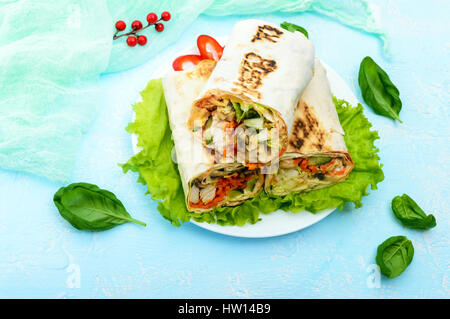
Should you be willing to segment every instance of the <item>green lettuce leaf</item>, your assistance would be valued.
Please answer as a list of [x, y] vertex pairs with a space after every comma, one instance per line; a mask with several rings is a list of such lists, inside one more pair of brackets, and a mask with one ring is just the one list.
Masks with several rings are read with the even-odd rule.
[[147, 186], [153, 200], [159, 200], [157, 209], [165, 219], [177, 226], [192, 219], [200, 222], [215, 223], [222, 225], [236, 225], [241, 226], [247, 223], [253, 224], [257, 222], [261, 212], [266, 214], [278, 209], [293, 212], [297, 212], [305, 209], [313, 213], [329, 208], [337, 207], [341, 210], [347, 202], [352, 202], [356, 208], [362, 207], [361, 198], [367, 194], [369, 186], [373, 189], [377, 189], [377, 183], [381, 182], [384, 178], [374, 142], [379, 137], [376, 131], [371, 131], [371, 124], [363, 114], [362, 106], [353, 107], [344, 100], [334, 100], [341, 124], [346, 134], [345, 141], [348, 149], [355, 163], [355, 167], [349, 176], [344, 182], [325, 188], [301, 194], [293, 194], [283, 197], [274, 197], [262, 192], [256, 197], [236, 207], [225, 207], [217, 208], [208, 213], [199, 214], [188, 212], [185, 205], [185, 199], [177, 166], [172, 160], [172, 150], [174, 146], [168, 121], [168, 115], [163, 93], [162, 85], [160, 80], [151, 80], [141, 93], [142, 101], [133, 106], [136, 116], [135, 121], [127, 126], [127, 132], [138, 135], [138, 146], [143, 149], [126, 163], [121, 165], [125, 174], [129, 170], [139, 173], [138, 182]]
[[141, 92], [142, 102], [136, 103], [133, 107], [136, 116], [134, 121], [127, 126], [126, 130], [130, 133], [136, 134], [138, 138], [138, 145], [142, 150], [134, 156], [125, 164], [121, 165], [125, 173], [130, 170], [139, 173], [138, 182], [148, 186], [147, 194], [151, 194], [152, 200], [159, 200], [158, 209], [162, 216], [173, 223], [175, 225], [179, 226], [181, 222], [187, 222], [190, 218], [184, 203], [184, 195], [177, 166], [172, 160], [171, 153], [174, 145], [171, 136], [171, 131], [169, 126], [167, 109], [163, 93], [161, 79], [150, 81], [145, 89]]

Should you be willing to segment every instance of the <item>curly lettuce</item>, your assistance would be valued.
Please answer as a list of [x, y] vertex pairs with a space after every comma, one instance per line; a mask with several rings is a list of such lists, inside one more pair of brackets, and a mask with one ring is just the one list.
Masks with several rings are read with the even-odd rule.
[[189, 212], [186, 207], [184, 194], [176, 163], [172, 162], [172, 150], [174, 146], [169, 125], [167, 109], [164, 97], [161, 80], [150, 80], [147, 86], [141, 93], [142, 101], [133, 105], [136, 116], [134, 122], [130, 123], [126, 129], [129, 133], [136, 134], [141, 151], [129, 159], [127, 163], [121, 165], [125, 174], [130, 170], [139, 174], [138, 181], [146, 186], [153, 200], [159, 201], [157, 208], [163, 217], [176, 226], [193, 219], [200, 222], [215, 223], [222, 225], [236, 225], [241, 226], [247, 223], [254, 224], [260, 219], [260, 213], [269, 213], [279, 209], [291, 212], [297, 212], [305, 210], [315, 213], [324, 209], [338, 207], [341, 211], [346, 203], [353, 203], [356, 208], [362, 207], [361, 201], [363, 196], [368, 195], [367, 191], [369, 187], [376, 189], [378, 183], [385, 179], [379, 161], [378, 150], [374, 145], [374, 141], [379, 138], [378, 133], [370, 130], [372, 125], [363, 114], [363, 109], [361, 105], [354, 107], [345, 101], [334, 99], [338, 115], [342, 126], [345, 132], [345, 141], [355, 165], [353, 170], [345, 181], [329, 187], [300, 194], [290, 194], [284, 197], [274, 197], [262, 192], [256, 197], [245, 202], [241, 206], [216, 208], [211, 212], [199, 214]]

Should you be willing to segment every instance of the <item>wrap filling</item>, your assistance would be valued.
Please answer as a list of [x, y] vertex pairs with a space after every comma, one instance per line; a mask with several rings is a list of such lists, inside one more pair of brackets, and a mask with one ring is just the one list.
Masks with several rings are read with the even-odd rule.
[[333, 184], [338, 180], [345, 178], [352, 168], [351, 161], [344, 157], [318, 156], [312, 156], [307, 158], [301, 157], [280, 160], [278, 174], [271, 179], [270, 184], [271, 192], [276, 195], [283, 195], [292, 192], [302, 192], [329, 186]]
[[242, 166], [237, 170], [233, 167], [226, 167], [215, 169], [198, 177], [192, 181], [188, 197], [188, 203], [189, 207], [199, 209], [209, 209], [216, 206], [221, 206], [224, 204], [232, 206], [240, 204], [244, 200], [252, 196], [260, 190], [264, 181], [263, 175], [257, 170], [249, 170]]
[[209, 98], [203, 100], [193, 108], [195, 121], [191, 126], [194, 133], [200, 137], [207, 148], [211, 150], [218, 159], [228, 157], [236, 158], [237, 162], [244, 163], [251, 166], [257, 163], [268, 163], [276, 157], [281, 155], [287, 142], [286, 129], [284, 122], [279, 117], [277, 112], [263, 105], [257, 103], [240, 100], [233, 96], [223, 96], [217, 99], [214, 95]]

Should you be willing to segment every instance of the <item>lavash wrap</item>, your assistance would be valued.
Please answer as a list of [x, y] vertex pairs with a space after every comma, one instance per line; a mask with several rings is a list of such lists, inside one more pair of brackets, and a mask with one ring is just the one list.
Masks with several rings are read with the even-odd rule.
[[[162, 79], [163, 89], [168, 111], [170, 125], [175, 146], [176, 158], [186, 200], [186, 206], [189, 211], [194, 211], [199, 213], [208, 211], [212, 209], [207, 209], [191, 208], [188, 200], [192, 181], [198, 177], [208, 175], [211, 171], [223, 168], [232, 171], [247, 170], [247, 168], [241, 164], [237, 163], [216, 163], [213, 155], [205, 149], [200, 141], [196, 139], [186, 125], [186, 120], [189, 115], [192, 102], [199, 93], [210, 76], [216, 62], [209, 60], [204, 60], [191, 71], [172, 72], [168, 74]], [[258, 169], [253, 171], [260, 176], [260, 180], [256, 185], [253, 193], [247, 194], [245, 198], [239, 198], [233, 201], [220, 203], [218, 206], [233, 206], [241, 204], [244, 200], [250, 197], [256, 196], [263, 187], [263, 177]]]
[[[233, 97], [243, 101], [260, 104], [274, 111], [276, 117], [275, 122], [280, 128], [280, 140], [283, 139], [283, 144], [280, 148], [284, 151], [287, 145], [288, 130], [293, 122], [294, 111], [300, 96], [312, 77], [314, 62], [314, 45], [299, 31], [291, 32], [283, 29], [277, 25], [263, 21], [251, 19], [236, 23], [230, 35], [222, 56], [208, 81], [194, 102], [188, 124], [189, 128], [193, 129], [195, 120], [198, 116], [198, 111], [210, 98]], [[279, 153], [274, 154], [277, 158]]]
[[[294, 113], [294, 121], [290, 130], [289, 140], [286, 152], [280, 158], [280, 164], [285, 159], [308, 158], [315, 156], [325, 156], [333, 158], [341, 158], [346, 165], [345, 174], [330, 178], [326, 181], [320, 181], [319, 184], [312, 183], [300, 191], [305, 192], [315, 189], [323, 188], [340, 182], [347, 178], [351, 171], [354, 165], [345, 143], [343, 130], [340, 123], [334, 102], [333, 102], [331, 90], [326, 71], [319, 59], [315, 58], [315, 62], [313, 78], [306, 88], [301, 97]], [[270, 187], [273, 183], [277, 183], [282, 168], [280, 167], [276, 174], [267, 174], [265, 182], [265, 192], [280, 196], [288, 194], [296, 190], [291, 189], [279, 190], [275, 192]]]

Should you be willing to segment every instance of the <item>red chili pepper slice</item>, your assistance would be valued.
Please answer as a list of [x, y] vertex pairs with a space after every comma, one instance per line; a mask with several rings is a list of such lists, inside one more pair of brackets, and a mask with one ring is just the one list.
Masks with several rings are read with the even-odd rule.
[[222, 57], [223, 51], [224, 48], [213, 38], [211, 36], [205, 35], [200, 35], [197, 40], [197, 46], [202, 57], [204, 59], [218, 60]]
[[172, 65], [174, 70], [177, 71], [183, 71], [186, 63], [190, 64], [191, 63], [195, 65], [196, 65], [203, 59], [200, 55], [196, 55], [190, 54], [191, 55], [187, 55], [181, 56], [179, 57], [174, 60]]

